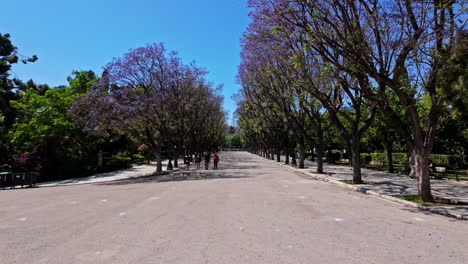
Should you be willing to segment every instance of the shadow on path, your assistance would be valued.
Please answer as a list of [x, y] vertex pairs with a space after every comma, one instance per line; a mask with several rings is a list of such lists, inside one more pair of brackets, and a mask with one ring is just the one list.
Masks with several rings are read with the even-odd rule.
[[117, 180], [108, 182], [96, 183], [96, 185], [127, 185], [131, 184], [152, 183], [170, 182], [183, 181], [198, 181], [203, 180], [226, 179], [242, 179], [253, 178], [253, 176], [245, 175], [242, 170], [225, 170], [219, 169], [221, 170], [182, 170], [170, 172], [165, 172], [161, 174], [138, 177], [134, 177], [126, 179]]

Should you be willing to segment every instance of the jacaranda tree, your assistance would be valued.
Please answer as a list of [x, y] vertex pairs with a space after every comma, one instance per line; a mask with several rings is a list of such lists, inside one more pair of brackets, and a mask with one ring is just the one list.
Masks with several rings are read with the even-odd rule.
[[224, 117], [221, 105], [223, 99], [204, 78], [206, 73], [194, 64], [184, 65], [175, 52], [167, 52], [163, 44], [159, 43], [133, 49], [119, 58], [114, 59], [104, 67], [103, 77], [87, 95], [76, 100], [70, 111], [72, 115], [84, 125], [85, 129], [100, 133], [106, 133], [110, 131], [118, 131], [132, 136], [153, 149], [157, 162], [157, 173], [162, 172], [161, 154], [163, 149], [171, 153], [174, 146], [181, 145], [186, 146], [181, 141], [186, 138], [186, 123], [183, 119], [188, 115], [189, 108], [192, 103], [187, 103], [188, 98], [181, 95], [197, 90], [196, 95], [214, 99], [199, 100], [198, 102], [215, 101], [215, 103], [202, 105], [208, 111], [200, 115], [195, 121], [205, 124], [199, 131], [191, 131], [192, 134], [203, 135], [211, 135], [211, 131], [222, 133], [217, 127], [221, 127], [218, 123], [224, 124], [224, 118], [215, 118], [217, 123], [207, 123], [213, 115]]

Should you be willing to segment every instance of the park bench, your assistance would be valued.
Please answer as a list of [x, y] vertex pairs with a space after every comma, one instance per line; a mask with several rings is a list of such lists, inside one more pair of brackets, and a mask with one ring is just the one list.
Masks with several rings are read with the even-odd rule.
[[33, 187], [37, 182], [37, 174], [33, 172], [12, 173], [10, 172], [4, 172], [0, 173], [0, 189], [4, 189], [9, 187], [13, 189], [17, 186], [21, 186], [22, 189], [25, 186]]
[[432, 176], [436, 179], [444, 179], [442, 178], [454, 179], [458, 181], [462, 180], [467, 181], [468, 181], [468, 170], [448, 170], [444, 167], [435, 167], [435, 169]]
[[435, 167], [433, 173], [432, 177], [433, 176], [436, 179], [440, 179], [444, 178], [444, 176], [446, 172], [446, 168], [444, 167]]
[[375, 166], [382, 166], [385, 164], [383, 162], [377, 161], [370, 161], [369, 164]]

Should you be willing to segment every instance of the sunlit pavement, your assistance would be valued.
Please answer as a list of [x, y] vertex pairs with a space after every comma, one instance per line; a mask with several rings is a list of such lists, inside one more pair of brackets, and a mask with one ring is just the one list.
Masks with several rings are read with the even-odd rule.
[[124, 179], [92, 184], [58, 187], [0, 191], [0, 263], [211, 263], [467, 263], [468, 222], [431, 214], [340, 188], [328, 183], [304, 179], [277, 165], [245, 152], [223, 152], [219, 170], [179, 171], [166, 175]]

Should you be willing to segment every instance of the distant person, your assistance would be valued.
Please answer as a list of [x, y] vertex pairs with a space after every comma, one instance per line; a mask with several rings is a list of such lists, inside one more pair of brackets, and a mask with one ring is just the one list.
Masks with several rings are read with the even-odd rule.
[[415, 168], [415, 160], [413, 155], [412, 154], [409, 158], [409, 165], [411, 170], [409, 176], [410, 178], [414, 178], [416, 173]]
[[199, 170], [200, 168], [200, 164], [202, 159], [201, 154], [202, 153], [198, 153], [195, 155], [195, 159], [196, 169]]
[[186, 165], [186, 169], [190, 169], [190, 158], [187, 154], [184, 158], [184, 164]]
[[428, 164], [429, 173], [431, 176], [434, 175], [435, 165], [431, 159], [429, 159], [428, 162], [429, 166]]
[[218, 153], [214, 153], [213, 161], [214, 165], [214, 167], [215, 171], [218, 167], [219, 160], [220, 160], [218, 155], [216, 154]]
[[207, 151], [204, 157], [205, 161], [205, 169], [208, 170], [211, 157], [211, 154], [208, 152]]

